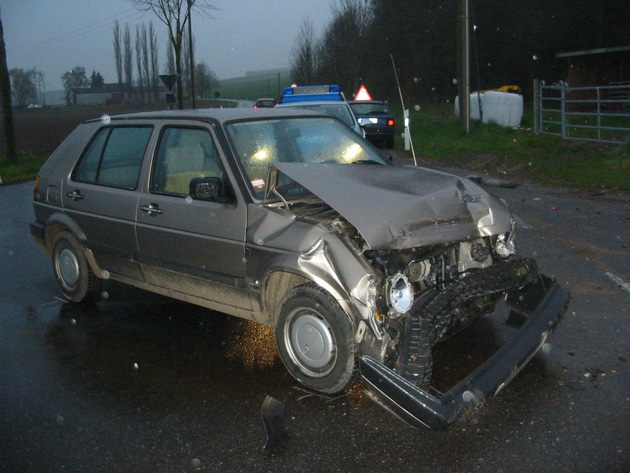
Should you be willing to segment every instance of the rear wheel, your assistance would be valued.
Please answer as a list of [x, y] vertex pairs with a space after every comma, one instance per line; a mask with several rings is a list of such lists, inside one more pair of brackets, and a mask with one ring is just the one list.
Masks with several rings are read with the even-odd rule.
[[54, 274], [58, 284], [65, 298], [73, 302], [94, 301], [98, 295], [100, 290], [100, 279], [97, 278], [89, 266], [85, 257], [83, 249], [78, 241], [70, 232], [65, 231], [58, 234], [53, 241], [52, 262]]
[[300, 382], [311, 389], [330, 394], [341, 392], [355, 383], [359, 377], [356, 349], [353, 333], [353, 325], [332, 296], [315, 284], [306, 284], [295, 288], [287, 293], [278, 308], [275, 332], [276, 341], [280, 357], [290, 373]]

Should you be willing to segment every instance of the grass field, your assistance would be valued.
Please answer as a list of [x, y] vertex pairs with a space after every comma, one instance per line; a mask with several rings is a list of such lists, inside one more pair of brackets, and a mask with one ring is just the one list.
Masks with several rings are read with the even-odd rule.
[[581, 188], [592, 190], [630, 189], [630, 144], [614, 145], [569, 141], [553, 136], [535, 134], [532, 130], [532, 115], [524, 115], [521, 128], [513, 129], [490, 124], [482, 125], [478, 122], [472, 122], [471, 131], [468, 136], [449, 106], [429, 106], [418, 112], [411, 111], [411, 128], [416, 154], [430, 161], [439, 162], [517, 179], [528, 179], [548, 185]]

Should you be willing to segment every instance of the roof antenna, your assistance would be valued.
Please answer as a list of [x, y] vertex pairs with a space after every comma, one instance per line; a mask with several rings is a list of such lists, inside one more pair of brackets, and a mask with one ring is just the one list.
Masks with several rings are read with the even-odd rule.
[[405, 130], [404, 132], [406, 137], [408, 137], [414, 161], [414, 165], [417, 166], [417, 162], [409, 128], [409, 120], [408, 111], [405, 107], [400, 85], [393, 56], [391, 53], [390, 56], [392, 63], [399, 93], [401, 104], [403, 109]]

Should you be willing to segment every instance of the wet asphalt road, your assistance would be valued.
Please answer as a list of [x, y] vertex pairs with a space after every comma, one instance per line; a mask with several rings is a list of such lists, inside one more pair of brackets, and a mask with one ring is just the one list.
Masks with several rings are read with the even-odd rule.
[[[630, 378], [629, 279], [630, 204], [554, 194], [528, 187], [490, 189], [509, 200], [520, 221], [519, 253], [535, 256], [542, 269], [569, 287], [573, 298], [567, 315], [552, 338], [552, 351], [537, 356], [500, 395], [444, 433], [411, 429], [367, 399], [360, 389], [332, 399], [301, 390], [277, 360], [271, 331], [257, 325], [111, 283], [105, 286], [107, 298], [93, 306], [66, 304], [59, 297], [49, 263], [29, 236], [28, 223], [31, 219], [31, 183], [0, 187], [0, 472], [163, 472], [202, 471], [521, 472], [630, 472]], [[482, 321], [436, 351], [436, 381], [445, 388], [489, 354], [511, 333], [498, 317]], [[265, 433], [259, 412], [266, 394], [285, 402], [284, 423], [289, 437], [274, 450], [264, 451]]]

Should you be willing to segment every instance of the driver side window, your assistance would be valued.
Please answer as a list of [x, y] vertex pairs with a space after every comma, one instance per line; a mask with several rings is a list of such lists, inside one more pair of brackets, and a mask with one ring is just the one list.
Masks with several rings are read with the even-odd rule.
[[225, 172], [216, 147], [209, 132], [204, 129], [170, 127], [163, 130], [154, 166], [150, 190], [155, 193], [170, 194], [181, 196], [189, 195], [191, 181], [196, 178], [208, 178], [213, 177], [223, 181]]

